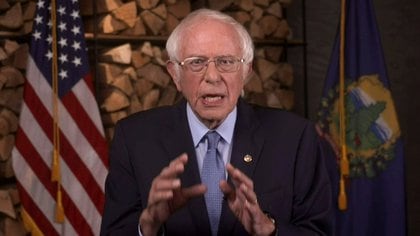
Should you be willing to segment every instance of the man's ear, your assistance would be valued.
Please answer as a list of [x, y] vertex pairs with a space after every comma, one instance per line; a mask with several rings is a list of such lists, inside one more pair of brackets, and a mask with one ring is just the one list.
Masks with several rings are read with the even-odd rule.
[[253, 64], [251, 61], [248, 65], [247, 63], [247, 68], [248, 66], [246, 76], [249, 77], [253, 71]]
[[246, 63], [246, 68], [244, 70], [244, 85], [248, 83], [252, 76], [253, 72], [253, 65], [252, 63], [248, 63], [247, 65]]
[[178, 71], [176, 67], [177, 65], [172, 61], [168, 61], [167, 60], [166, 65], [167, 70], [171, 77], [173, 81], [176, 86], [178, 91], [181, 91], [181, 86], [180, 88], [179, 80], [180, 80]]

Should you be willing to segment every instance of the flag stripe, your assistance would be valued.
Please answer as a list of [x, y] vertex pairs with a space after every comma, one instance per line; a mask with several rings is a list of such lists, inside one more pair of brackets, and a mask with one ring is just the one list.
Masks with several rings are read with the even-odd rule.
[[[86, 138], [86, 139], [95, 150], [96, 153], [98, 153], [100, 159], [105, 166], [107, 162], [106, 158], [107, 149], [97, 145], [96, 146], [96, 142], [103, 139], [103, 135], [95, 128], [95, 124], [93, 123], [85, 109], [81, 104], [77, 98], [74, 93], [70, 92], [62, 99], [63, 105], [66, 107], [72, 107], [72, 109], [67, 110], [71, 116], [75, 121], [75, 122], [79, 127], [80, 130]], [[83, 79], [77, 84], [82, 84]], [[77, 91], [83, 91], [81, 89]]]
[[95, 125], [91, 127], [96, 127], [96, 128], [95, 132], [99, 133], [98, 137], [103, 137], [105, 136], [103, 130], [102, 123], [100, 119], [99, 120], [100, 116], [94, 95], [94, 92], [92, 86], [88, 86], [93, 84], [91, 75], [89, 74], [84, 77], [85, 78], [75, 85], [73, 90], [72, 91], [75, 97], [78, 101], [83, 101], [82, 103], [78, 103], [83, 107], [83, 110], [90, 116], [91, 122]]
[[[93, 148], [82, 133], [72, 116], [68, 112], [65, 105], [60, 102], [59, 105], [59, 120], [61, 125], [60, 128], [69, 140], [68, 140], [75, 149], [79, 157], [92, 173], [93, 178], [95, 178], [97, 183], [101, 186], [103, 191], [104, 180], [106, 177], [107, 169], [105, 165], [97, 162], [98, 153]], [[36, 104], [30, 104], [29, 106], [37, 110], [35, 107], [39, 104], [45, 111], [38, 113], [39, 120], [48, 119], [48, 122], [51, 126], [44, 130], [49, 133], [52, 129], [52, 105], [49, 106], [44, 104], [52, 104], [52, 96], [42, 96], [42, 94], [51, 94], [52, 92], [51, 88], [45, 79], [38, 80], [32, 79], [33, 77], [28, 77], [28, 83], [32, 85], [33, 90], [29, 90], [30, 95], [28, 95], [28, 99], [32, 97], [36, 100], [42, 100]], [[42, 75], [34, 64], [33, 60], [29, 59], [27, 64], [30, 66], [32, 73], [42, 77]], [[102, 146], [102, 150], [107, 149], [105, 145], [101, 145], [95, 144], [100, 150]], [[89, 122], [86, 120], [79, 120], [80, 123]], [[69, 110], [72, 110], [75, 106], [71, 105]], [[102, 140], [95, 137], [98, 143]], [[90, 174], [89, 171], [81, 173]], [[28, 102], [33, 103], [32, 98]], [[45, 118], [45, 114], [51, 115]], [[79, 114], [75, 114], [75, 118], [79, 116]]]
[[[22, 154], [31, 167], [36, 172], [40, 182], [46, 187], [48, 192], [55, 198], [56, 196], [56, 185], [51, 183], [50, 178], [51, 172], [47, 165], [51, 162], [52, 158], [48, 153], [52, 146], [51, 142], [44, 142], [48, 139], [42, 131], [40, 126], [32, 124], [32, 128], [26, 127], [25, 123], [21, 123], [23, 129], [31, 131], [27, 135], [22, 131], [17, 144], [17, 148], [24, 151]], [[76, 178], [66, 165], [66, 163], [62, 163], [62, 185], [67, 191], [63, 191], [63, 200], [70, 206], [68, 209], [78, 208], [82, 212], [87, 213], [88, 209], [94, 209], [94, 202], [89, 201], [89, 197], [79, 182], [74, 181], [70, 181]], [[95, 225], [95, 228], [99, 228], [100, 222], [100, 213], [97, 211], [89, 214], [93, 216], [89, 219], [87, 219], [91, 225]], [[78, 228], [85, 223], [80, 222], [83, 217], [79, 214], [70, 214], [66, 211], [66, 215], [77, 216], [72, 220], [77, 222]], [[31, 117], [25, 103], [21, 111], [29, 118]], [[72, 201], [67, 194], [68, 191], [71, 196]], [[85, 228], [82, 232], [87, 232]], [[52, 209], [53, 205], [49, 204]], [[35, 133], [38, 137], [34, 137]], [[28, 141], [32, 139], [32, 143]], [[51, 200], [46, 202], [53, 201], [52, 197]], [[16, 167], [17, 169], [22, 167]], [[76, 202], [79, 205], [75, 205]]]
[[[62, 157], [74, 174], [77, 173], [75, 176], [85, 189], [89, 189], [88, 193], [90, 198], [91, 198], [99, 212], [103, 212], [102, 211], [104, 200], [102, 193], [103, 193], [101, 187], [97, 183], [92, 173], [88, 171], [85, 165], [80, 161], [80, 157], [77, 155], [75, 150], [72, 145], [70, 145], [66, 137], [60, 131], [60, 139], [62, 152], [66, 153], [66, 155], [60, 157]], [[33, 91], [31, 86], [26, 86], [26, 95], [32, 98], [28, 107], [31, 111], [34, 117], [38, 122], [43, 131], [47, 136], [50, 141], [52, 141], [52, 120], [50, 116], [45, 116], [48, 112]], [[82, 136], [78, 137], [75, 137], [82, 139]], [[38, 109], [31, 109], [36, 107]]]
[[35, 203], [24, 187], [18, 183], [17, 186], [21, 199], [22, 204], [26, 206], [26, 211], [30, 212], [31, 213], [31, 217], [35, 220], [38, 227], [42, 228], [45, 235], [58, 236], [59, 234], [54, 228], [51, 224], [51, 223], [45, 216], [42, 211], [38, 208], [39, 205]]
[[[37, 1], [32, 33], [30, 53], [27, 60], [26, 77], [19, 127], [16, 137], [16, 145], [12, 152], [12, 162], [22, 199], [22, 208], [30, 217], [22, 219], [27, 223], [36, 224], [38, 229], [45, 235], [99, 235], [104, 201], [104, 184], [107, 173], [107, 146], [92, 83], [80, 14], [77, 0], [56, 0], [56, 9], [52, 9], [50, 1]], [[52, 154], [56, 147], [59, 151], [59, 167], [60, 187], [65, 217], [64, 222], [56, 223], [55, 218], [55, 208], [57, 204], [58, 182], [51, 182]], [[59, 125], [59, 137], [53, 144], [53, 120]], [[53, 79], [58, 87], [58, 97], [53, 99], [52, 83]], [[57, 67], [57, 74], [52, 76], [52, 69], [53, 61]], [[52, 10], [56, 12], [55, 20], [51, 19]], [[53, 113], [53, 104], [57, 105], [57, 113]], [[56, 53], [52, 54], [52, 46], [56, 47]], [[56, 38], [51, 36], [54, 29], [56, 33]]]

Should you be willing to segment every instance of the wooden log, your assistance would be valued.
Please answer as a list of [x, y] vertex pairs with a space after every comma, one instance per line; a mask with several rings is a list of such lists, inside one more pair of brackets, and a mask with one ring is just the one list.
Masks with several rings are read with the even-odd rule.
[[278, 26], [279, 22], [278, 18], [272, 15], [266, 15], [261, 18], [258, 23], [262, 30], [265, 36], [268, 36], [274, 33], [276, 30]]
[[280, 61], [283, 51], [283, 47], [277, 46], [276, 47], [272, 46], [273, 47], [269, 46], [271, 47], [265, 47], [264, 50], [265, 58], [270, 61], [272, 62], [276, 62]]
[[150, 62], [151, 60], [150, 56], [144, 55], [140, 50], [136, 50], [132, 52], [132, 64], [134, 68], [138, 69], [142, 67], [146, 64]]
[[208, 1], [209, 7], [210, 9], [219, 10], [219, 11], [224, 9], [231, 5], [234, 1], [235, 0], [227, 0], [223, 1], [217, 0], [210, 0]]
[[99, 59], [101, 62], [116, 63], [127, 65], [131, 64], [131, 60], [132, 54], [131, 45], [128, 43], [121, 45], [110, 49], [106, 51], [99, 56]]
[[292, 0], [278, 0], [282, 5], [282, 6], [286, 7], [290, 5], [292, 2]]
[[252, 37], [258, 39], [263, 39], [265, 37], [264, 34], [264, 33], [261, 28], [255, 21], [251, 21], [249, 28], [249, 32], [251, 36]]
[[20, 2], [16, 2], [12, 7], [8, 9], [6, 13], [2, 15], [0, 15], [0, 27], [3, 27], [8, 29], [15, 30], [19, 29], [23, 24], [23, 19], [22, 10]]
[[[94, 0], [96, 1], [97, 11], [99, 13], [108, 13], [122, 6], [123, 4], [121, 0]], [[83, 2], [87, 2], [85, 1], [80, 1]], [[86, 1], [89, 2], [91, 1]], [[93, 15], [93, 10], [92, 13]]]
[[116, 77], [120, 74], [122, 73], [123, 69], [119, 66], [115, 64], [105, 63], [98, 63], [97, 69], [98, 73], [98, 78], [97, 78], [101, 84], [105, 84], [106, 85], [111, 83], [114, 79]]
[[5, 85], [7, 81], [7, 77], [1, 74], [0, 75], [0, 93], [1, 91]]
[[165, 61], [164, 56], [160, 47], [155, 46], [152, 48], [153, 54], [153, 58], [155, 63], [158, 64], [163, 67], [166, 67], [166, 59]]
[[116, 19], [124, 23], [130, 27], [131, 28], [135, 26], [137, 15], [137, 10], [136, 3], [134, 2], [129, 2], [125, 4], [124, 4], [118, 8], [112, 11], [112, 14], [115, 18]]
[[23, 15], [23, 20], [26, 21], [32, 21], [34, 19], [36, 11], [36, 2], [32, 1], [28, 1], [25, 7], [24, 6]]
[[253, 0], [235, 0], [235, 5], [236, 5], [241, 9], [249, 12], [253, 9], [254, 5]]
[[159, 16], [161, 18], [165, 20], [167, 18], [168, 12], [167, 14], [167, 9], [165, 4], [161, 4], [156, 7], [157, 8], [152, 9], [152, 12]]
[[0, 162], [0, 179], [3, 178], [10, 178], [14, 177], [14, 173], [12, 165], [12, 158], [8, 158], [8, 159], [2, 162]]
[[23, 93], [23, 87], [20, 87], [16, 88], [3, 88], [0, 94], [0, 105], [6, 107], [16, 113], [19, 113], [22, 101]]
[[256, 6], [256, 8], [255, 6], [251, 12], [252, 20], [256, 22], [260, 20], [262, 17], [264, 13], [264, 12], [261, 8]]
[[183, 18], [191, 12], [191, 4], [189, 0], [177, 0], [176, 3], [168, 5], [167, 10], [172, 14], [178, 19], [182, 19]]
[[286, 20], [284, 19], [280, 21], [276, 30], [273, 35], [273, 37], [277, 38], [286, 39], [289, 35], [290, 31], [289, 26]]
[[4, 45], [3, 47], [5, 51], [9, 56], [13, 54], [20, 46], [16, 41], [6, 39], [5, 41], [4, 39]]
[[143, 105], [143, 109], [146, 110], [153, 108], [157, 106], [160, 94], [160, 91], [157, 89], [152, 89], [143, 97], [142, 101]]
[[5, 50], [1, 47], [0, 48], [0, 61], [6, 60], [8, 57], [8, 56]]
[[127, 111], [123, 110], [121, 110], [119, 111], [107, 113], [104, 113], [101, 118], [104, 126], [114, 126], [117, 122], [119, 120], [126, 117], [128, 115]]
[[230, 15], [241, 24], [244, 25], [251, 21], [251, 15], [248, 13], [244, 11], [236, 11], [230, 14]]
[[175, 86], [167, 86], [162, 93], [162, 95], [159, 100], [158, 105], [159, 106], [165, 106], [174, 104], [175, 102], [176, 97], [178, 92]]
[[25, 21], [23, 25], [23, 26], [19, 32], [22, 35], [27, 35], [31, 33], [33, 28], [33, 22], [35, 21]]
[[13, 205], [15, 206], [21, 203], [20, 199], [18, 190], [14, 187], [12, 187], [7, 189]]
[[154, 56], [153, 52], [153, 48], [150, 42], [145, 42], [141, 47], [141, 49], [140, 49], [142, 53], [148, 56], [152, 57]]
[[5, 190], [0, 190], [0, 212], [4, 213], [4, 214], [13, 219], [16, 219], [16, 214], [11, 198], [9, 194], [9, 191]]
[[269, 6], [269, 2], [271, 1], [268, 0], [254, 0], [254, 4], [260, 6], [261, 6], [265, 8]]
[[121, 110], [126, 108], [130, 105], [128, 97], [121, 91], [117, 89], [113, 89], [109, 88], [104, 91], [102, 96], [106, 98], [104, 99], [103, 103], [99, 107], [106, 112], [113, 112]]
[[0, 137], [2, 137], [10, 133], [10, 125], [7, 120], [3, 117], [0, 116]]
[[23, 223], [18, 219], [14, 219], [6, 217], [4, 220], [4, 235], [8, 235], [12, 236], [17, 235], [15, 236], [22, 235], [27, 235], [27, 231], [26, 233], [25, 230], [23, 226]]
[[154, 35], [158, 35], [161, 30], [163, 29], [165, 22], [165, 21], [158, 16], [152, 12], [148, 10], [147, 10], [140, 12], [140, 15], [142, 19], [147, 27], [152, 33]]
[[143, 110], [143, 106], [140, 101], [137, 95], [135, 94], [133, 94], [130, 99], [130, 105], [128, 109], [127, 109], [129, 114], [132, 114], [140, 111]]
[[25, 70], [27, 66], [27, 58], [29, 54], [29, 45], [26, 43], [22, 44], [21, 44], [19, 48], [16, 50], [12, 56], [11, 62], [13, 60], [12, 65], [17, 69]]
[[147, 80], [161, 87], [166, 87], [169, 83], [171, 80], [170, 76], [166, 73], [163, 70], [161, 66], [158, 66], [151, 63], [150, 63], [145, 66], [137, 70], [137, 72], [138, 76]]
[[285, 87], [290, 88], [292, 87], [294, 81], [294, 77], [293, 74], [294, 74], [292, 65], [288, 63], [283, 63], [278, 67], [277, 74], [276, 72], [278, 80], [281, 84], [281, 85]]
[[134, 90], [134, 89], [131, 82], [129, 78], [129, 75], [125, 74], [120, 74], [119, 76], [115, 78], [115, 80], [110, 84], [113, 86], [119, 89], [129, 97], [133, 94]]
[[283, 108], [281, 102], [274, 92], [269, 92], [265, 95], [267, 95], [267, 105], [270, 107], [279, 108]]
[[259, 76], [254, 71], [251, 76], [249, 78], [244, 87], [245, 90], [251, 92], [262, 93], [263, 91], [262, 82]]
[[282, 17], [283, 19], [283, 15], [282, 8], [279, 2], [275, 1], [277, 2], [272, 3], [267, 9], [266, 11], [270, 14], [277, 17], [281, 19]]
[[5, 119], [7, 121], [9, 129], [10, 132], [14, 133], [16, 132], [18, 128], [18, 124], [19, 120], [16, 114], [10, 110], [5, 108], [3, 108], [0, 113], [0, 117]]
[[169, 35], [175, 28], [179, 23], [179, 19], [177, 18], [172, 14], [168, 13], [166, 20], [164, 33], [165, 35]]
[[10, 5], [7, 0], [0, 0], [0, 11], [2, 11], [6, 10], [10, 8]]
[[159, 0], [136, 0], [138, 6], [143, 9], [145, 10], [149, 10], [156, 7], [156, 6], [159, 2]]
[[142, 19], [140, 17], [136, 17], [136, 18], [135, 22], [134, 27], [129, 28], [123, 31], [122, 31], [121, 35], [130, 35], [134, 36], [139, 35], [146, 35], [146, 29]]
[[120, 21], [114, 18], [111, 14], [106, 14], [100, 21], [100, 25], [99, 27], [103, 33], [109, 34], [110, 33], [117, 33], [117, 32], [128, 28], [127, 25]]
[[125, 68], [122, 73], [128, 75], [131, 80], [136, 81], [137, 79], [137, 74], [135, 70], [135, 68], [134, 68], [130, 66], [130, 67]]
[[258, 58], [256, 61], [256, 66], [258, 74], [259, 72], [260, 77], [263, 82], [267, 81], [277, 70], [278, 69], [278, 65], [267, 60], [262, 58]]
[[277, 89], [275, 92], [276, 95], [279, 99], [281, 103], [281, 107], [287, 110], [291, 110], [294, 106], [295, 101], [294, 100], [294, 91], [286, 89]]
[[146, 95], [154, 86], [155, 85], [151, 82], [143, 78], [142, 78], [138, 80], [137, 80], [134, 86], [134, 88], [138, 97], [142, 97]]

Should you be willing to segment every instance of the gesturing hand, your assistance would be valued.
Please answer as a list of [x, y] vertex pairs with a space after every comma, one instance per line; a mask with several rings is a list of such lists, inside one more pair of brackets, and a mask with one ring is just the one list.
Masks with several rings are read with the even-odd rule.
[[184, 206], [190, 198], [199, 196], [204, 194], [206, 190], [205, 186], [201, 184], [192, 186], [188, 188], [181, 188], [181, 182], [178, 176], [184, 172], [184, 167], [188, 160], [187, 154], [182, 154], [171, 162], [168, 166], [163, 169], [158, 176], [154, 178], [148, 197], [148, 204], [141, 214], [139, 219], [142, 232], [143, 235], [156, 235], [160, 227], [169, 217], [172, 214], [178, 209]]
[[253, 186], [253, 181], [239, 170], [235, 168], [230, 164], [227, 164], [227, 171], [231, 178], [234, 185], [233, 187], [229, 185], [227, 181], [223, 180], [220, 184], [220, 188], [227, 198], [229, 207], [242, 224], [248, 233], [252, 235], [269, 235], [274, 232], [275, 226], [271, 220], [263, 213], [259, 206]]

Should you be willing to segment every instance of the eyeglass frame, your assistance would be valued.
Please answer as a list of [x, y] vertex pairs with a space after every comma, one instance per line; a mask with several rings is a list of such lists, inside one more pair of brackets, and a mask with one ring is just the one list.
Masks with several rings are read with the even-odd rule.
[[[175, 63], [183, 68], [188, 68], [191, 72], [198, 73], [205, 71], [204, 68], [208, 68], [208, 66], [210, 62], [214, 62], [217, 70], [218, 71], [222, 73], [230, 73], [237, 72], [239, 69], [239, 63], [245, 63], [245, 59], [244, 58], [240, 58], [233, 56], [218, 56], [211, 58], [209, 58], [201, 56], [195, 56], [191, 57], [187, 57], [182, 61], [174, 61]], [[219, 62], [218, 64], [218, 59], [224, 59], [222, 58], [234, 59], [235, 63], [239, 61], [237, 68], [231, 71], [228, 71], [221, 69]], [[205, 62], [202, 68], [201, 69], [196, 71], [191, 69], [191, 68], [186, 62], [190, 60], [194, 60], [195, 59], [203, 59]]]

